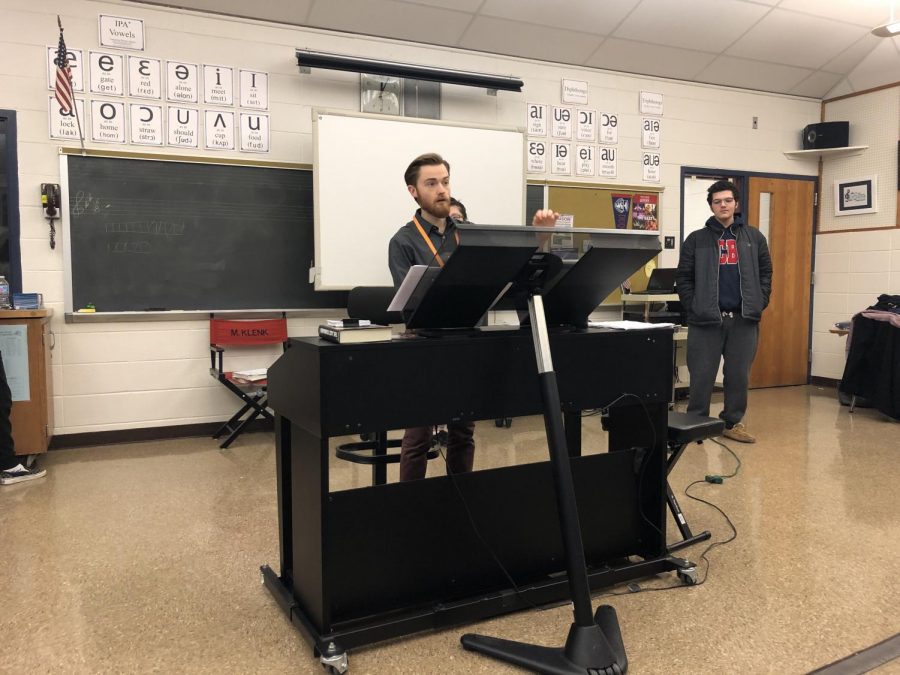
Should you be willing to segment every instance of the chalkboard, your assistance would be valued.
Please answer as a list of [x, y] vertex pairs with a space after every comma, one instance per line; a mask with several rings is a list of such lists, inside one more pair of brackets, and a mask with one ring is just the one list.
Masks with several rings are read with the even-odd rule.
[[143, 159], [71, 155], [66, 158], [68, 222], [65, 233], [70, 284], [66, 307], [71, 311], [93, 304], [98, 312], [158, 310], [233, 310], [346, 308], [346, 292], [317, 292], [309, 281], [309, 269], [314, 257], [312, 172], [307, 170]]

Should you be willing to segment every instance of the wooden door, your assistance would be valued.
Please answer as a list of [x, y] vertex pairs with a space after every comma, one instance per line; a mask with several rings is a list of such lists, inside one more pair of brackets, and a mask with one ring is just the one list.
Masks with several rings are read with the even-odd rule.
[[807, 180], [750, 177], [743, 207], [747, 224], [760, 228], [767, 237], [773, 266], [773, 279], [770, 303], [762, 318], [758, 351], [751, 370], [750, 386], [754, 388], [806, 384], [808, 378], [812, 266], [814, 182]]

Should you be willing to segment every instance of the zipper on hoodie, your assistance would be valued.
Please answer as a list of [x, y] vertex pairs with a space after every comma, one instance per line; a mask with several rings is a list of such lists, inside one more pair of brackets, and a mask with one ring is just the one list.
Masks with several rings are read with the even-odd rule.
[[739, 275], [739, 284], [741, 303], [741, 314], [742, 318], [747, 318], [744, 314], [744, 300], [742, 283], [741, 266], [740, 259], [741, 261], [742, 256], [739, 245], [740, 242], [738, 230], [735, 230], [734, 234], [736, 239], [736, 248], [738, 252], [738, 256], [737, 263]]
[[715, 259], [714, 260], [717, 273], [717, 282], [715, 286], [716, 304], [718, 315], [718, 319], [720, 326], [724, 323], [719, 302], [719, 285], [720, 267], [721, 267], [719, 259], [721, 255], [721, 252], [719, 244], [719, 238], [711, 228], [711, 232], [714, 239], [714, 247], [713, 247]]

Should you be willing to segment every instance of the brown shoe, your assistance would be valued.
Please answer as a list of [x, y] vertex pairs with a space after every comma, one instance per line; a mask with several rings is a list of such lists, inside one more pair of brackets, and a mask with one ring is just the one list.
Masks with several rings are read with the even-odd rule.
[[747, 431], [745, 425], [742, 423], [737, 423], [733, 427], [724, 429], [723, 435], [728, 438], [743, 443], [756, 443], [756, 438]]

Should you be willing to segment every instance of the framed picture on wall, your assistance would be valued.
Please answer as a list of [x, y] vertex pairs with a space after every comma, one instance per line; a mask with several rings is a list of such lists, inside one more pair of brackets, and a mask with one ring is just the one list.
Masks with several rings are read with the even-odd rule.
[[877, 175], [863, 178], [834, 180], [834, 193], [835, 216], [840, 216], [871, 213], [877, 212]]

